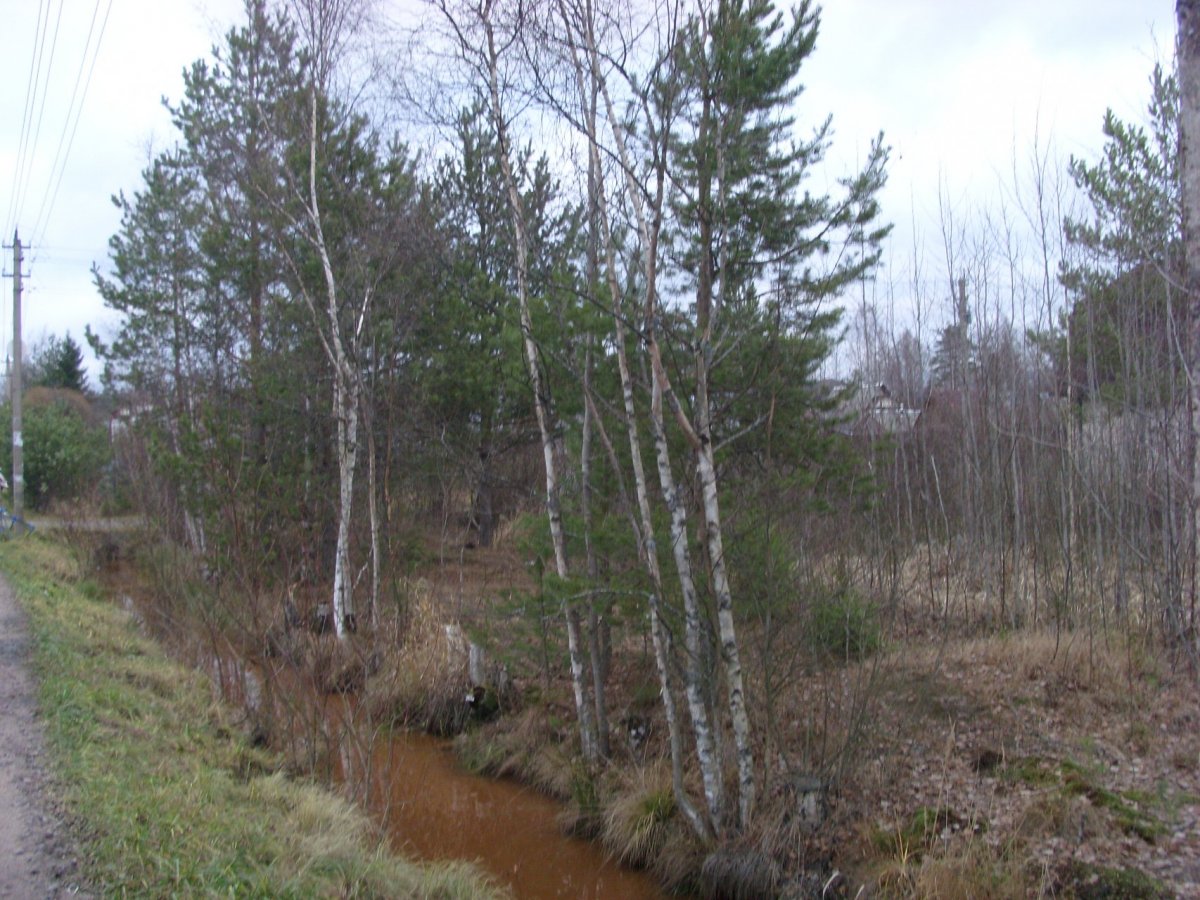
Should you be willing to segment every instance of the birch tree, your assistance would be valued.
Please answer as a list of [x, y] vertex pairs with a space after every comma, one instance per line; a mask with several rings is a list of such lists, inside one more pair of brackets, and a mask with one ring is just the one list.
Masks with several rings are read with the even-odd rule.
[[[618, 262], [605, 185], [600, 124], [602, 116], [611, 124], [618, 154], [632, 188], [634, 172], [623, 126], [613, 115], [614, 101], [601, 63], [597, 10], [590, 0], [557, 2], [562, 41], [580, 101], [581, 112], [576, 121], [587, 141], [589, 199], [595, 208], [590, 220], [592, 241], [603, 250], [604, 279], [613, 326], [613, 344], [620, 380], [623, 423], [628, 439], [630, 466], [634, 482], [637, 512], [630, 522], [641, 560], [650, 580], [649, 613], [651, 635], [669, 741], [673, 791], [676, 803], [698, 835], [709, 838], [722, 815], [719, 769], [705, 707], [698, 690], [690, 692], [709, 814], [703, 817], [689, 796], [684, 782], [683, 743], [673, 674], [676, 655], [673, 636], [664, 616], [666, 590], [659, 558], [648, 481], [643, 460], [637, 404], [622, 291], [618, 279]], [[646, 199], [639, 191], [633, 195], [639, 233], [646, 246], [654, 246], [661, 217], [666, 172], [660, 166], [650, 204], [658, 211], [652, 226], [646, 213]], [[656, 253], [643, 253], [646, 296], [653, 296]], [[678, 521], [672, 518], [673, 532], [682, 536]], [[674, 484], [668, 468], [667, 479], [674, 497]], [[673, 546], [685, 548], [687, 543], [673, 540]], [[686, 683], [696, 687], [698, 680], [691, 676]], [[685, 595], [694, 600], [694, 590]]]
[[[459, 57], [473, 74], [482, 90], [496, 141], [504, 191], [507, 197], [512, 224], [517, 305], [525, 363], [541, 441], [545, 479], [545, 502], [557, 578], [564, 583], [570, 575], [560, 493], [560, 461], [563, 456], [548, 385], [541, 368], [539, 348], [534, 335], [529, 294], [529, 241], [525, 206], [513, 166], [511, 95], [519, 70], [513, 49], [524, 24], [525, 7], [494, 0], [454, 3], [449, 0], [431, 0], [449, 25]], [[569, 598], [564, 601], [572, 685], [584, 759], [596, 761], [599, 750], [594, 714], [594, 706], [585, 671], [585, 654], [579, 610]]]
[[[338, 82], [351, 58], [355, 43], [370, 22], [370, 0], [291, 0], [290, 7], [305, 53], [307, 135], [303, 168], [292, 172], [291, 189], [298, 212], [292, 216], [293, 228], [313, 260], [319, 277], [309, 280], [303, 251], [289, 257], [297, 290], [307, 310], [332, 373], [332, 402], [338, 482], [337, 520], [332, 605], [336, 631], [340, 639], [356, 627], [355, 578], [351, 558], [351, 538], [364, 390], [362, 365], [369, 325], [379, 289], [396, 269], [398, 253], [393, 230], [404, 203], [411, 199], [403, 146], [388, 145], [386, 165], [380, 162], [378, 142], [366, 122], [341, 96], [347, 89]], [[373, 592], [378, 592], [379, 516], [372, 503], [370, 514]], [[326, 223], [326, 203], [333, 203], [336, 228]]]
[[[705, 798], [706, 816], [702, 818], [688, 801], [681, 807], [701, 836], [723, 835], [727, 825], [726, 800], [716, 726], [705, 689], [703, 617], [690, 548], [687, 508], [675, 474], [664, 409], [681, 410], [663, 362], [660, 344], [659, 276], [661, 235], [665, 219], [669, 152], [678, 91], [667, 74], [682, 14], [680, 4], [668, 3], [654, 10], [656, 46], [651, 54], [651, 74], [640, 87], [631, 72], [616, 70], [630, 87], [644, 137], [643, 156], [638, 154], [607, 77], [593, 17], [584, 14], [575, 36], [586, 53], [587, 67], [599, 95], [638, 235], [641, 266], [640, 309], [635, 318], [651, 372], [648, 416], [662, 501], [668, 513], [671, 553], [683, 606], [684, 632], [684, 688]], [[676, 799], [685, 797], [675, 759], [678, 737], [670, 672], [674, 663], [670, 635], [661, 612], [665, 591], [659, 567], [647, 481], [643, 472], [633, 387], [625, 345], [625, 313], [618, 302], [612, 234], [605, 234], [614, 317], [614, 328], [641, 525], [642, 554], [654, 587], [651, 605], [651, 622], [665, 711], [672, 734], [673, 776]]]
[[[757, 789], [753, 752], [721, 512], [717, 445], [758, 424], [744, 415], [722, 420], [715, 394], [719, 362], [758, 325], [819, 343], [834, 323], [816, 311], [824, 298], [833, 297], [872, 269], [879, 256], [879, 242], [887, 231], [876, 223], [886, 152], [879, 140], [872, 146], [865, 169], [857, 176], [844, 181], [845, 197], [835, 199], [800, 192], [809, 169], [822, 158], [828, 142], [829, 119], [806, 140], [795, 141], [788, 108], [800, 92], [798, 77], [802, 65], [815, 46], [819, 20], [816, 10], [805, 2], [785, 16], [768, 0], [723, 0], [691, 17], [682, 40], [678, 64], [684, 99], [677, 138], [672, 145], [676, 189], [672, 199], [680, 237], [676, 250], [692, 297], [691, 346], [694, 359], [691, 412], [674, 402], [675, 418], [690, 447], [702, 495], [702, 532], [719, 636], [719, 650], [738, 767], [738, 823], [749, 824]], [[818, 269], [814, 259], [841, 241], [834, 263]], [[768, 408], [757, 411], [764, 423]]]

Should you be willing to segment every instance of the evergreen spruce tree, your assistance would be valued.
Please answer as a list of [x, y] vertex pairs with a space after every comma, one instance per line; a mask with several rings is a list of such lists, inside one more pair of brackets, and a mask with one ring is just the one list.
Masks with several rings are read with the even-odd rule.
[[87, 380], [82, 349], [68, 333], [63, 338], [51, 337], [42, 351], [33, 361], [32, 369], [33, 373], [32, 382], [36, 385], [52, 388], [69, 390], [85, 393], [87, 389]]

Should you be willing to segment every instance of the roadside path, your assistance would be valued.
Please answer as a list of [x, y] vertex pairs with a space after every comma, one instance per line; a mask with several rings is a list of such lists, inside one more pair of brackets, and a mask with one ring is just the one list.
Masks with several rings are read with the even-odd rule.
[[91, 896], [78, 886], [78, 859], [71, 836], [49, 796], [44, 760], [44, 728], [37, 714], [35, 682], [31, 674], [28, 622], [8, 583], [0, 577], [0, 898], [19, 900]]

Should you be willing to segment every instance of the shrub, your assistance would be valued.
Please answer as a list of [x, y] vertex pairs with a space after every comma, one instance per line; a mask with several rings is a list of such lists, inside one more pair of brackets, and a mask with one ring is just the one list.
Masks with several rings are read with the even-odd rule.
[[[51, 501], [73, 499], [88, 492], [100, 480], [109, 459], [107, 431], [88, 422], [85, 398], [69, 396], [70, 391], [30, 391], [23, 420], [24, 474], [27, 501], [30, 506], [43, 507]], [[6, 404], [0, 411], [0, 467], [7, 473], [12, 469], [12, 434], [11, 407]]]
[[849, 661], [865, 658], [879, 649], [881, 642], [881, 633], [877, 608], [850, 586], [831, 587], [819, 585], [811, 592], [808, 603], [807, 632], [810, 647], [817, 653]]

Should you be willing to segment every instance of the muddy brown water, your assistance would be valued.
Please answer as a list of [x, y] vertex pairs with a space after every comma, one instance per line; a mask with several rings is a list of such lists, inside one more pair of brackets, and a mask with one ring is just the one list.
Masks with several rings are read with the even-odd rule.
[[405, 733], [377, 739], [372, 749], [370, 807], [385, 820], [395, 848], [409, 856], [429, 860], [472, 859], [521, 898], [587, 898], [591, 900], [648, 900], [665, 896], [649, 876], [623, 868], [607, 856], [599, 845], [562, 835], [555, 821], [561, 807], [554, 801], [512, 781], [483, 778], [463, 771], [446, 743], [421, 734]]
[[[368, 811], [385, 826], [394, 849], [408, 857], [429, 861], [464, 860], [474, 862], [521, 900], [576, 897], [580, 900], [665, 900], [667, 895], [649, 875], [622, 867], [599, 844], [563, 835], [556, 822], [562, 807], [558, 802], [514, 781], [471, 775], [459, 765], [448, 742], [415, 732], [379, 733], [364, 739], [353, 724], [355, 701], [351, 696], [324, 696], [284, 667], [271, 670], [274, 691], [266, 691], [261, 670], [226, 646], [219, 655], [198, 647], [198, 662], [229, 701], [246, 709], [276, 706], [277, 721], [315, 716], [325, 722], [325, 735], [341, 735], [330, 775], [346, 782], [348, 790], [362, 799], [364, 785]], [[153, 631], [163, 632], [154, 605], [130, 582], [121, 582], [116, 592], [122, 605]]]
[[[343, 782], [361, 799], [365, 793], [368, 811], [385, 826], [394, 849], [407, 857], [430, 861], [463, 860], [474, 862], [521, 899], [576, 898], [583, 900], [658, 900], [667, 896], [649, 875], [620, 866], [599, 844], [564, 835], [556, 824], [561, 804], [515, 781], [473, 775], [460, 766], [448, 741], [413, 732], [383, 732], [371, 737], [357, 737], [353, 723], [355, 702], [350, 696], [318, 696], [293, 681], [289, 687], [292, 702], [302, 697], [312, 702], [327, 725], [327, 734], [342, 735], [330, 775]], [[266, 701], [258, 670], [237, 659], [210, 659], [211, 672], [227, 697], [254, 706]]]

